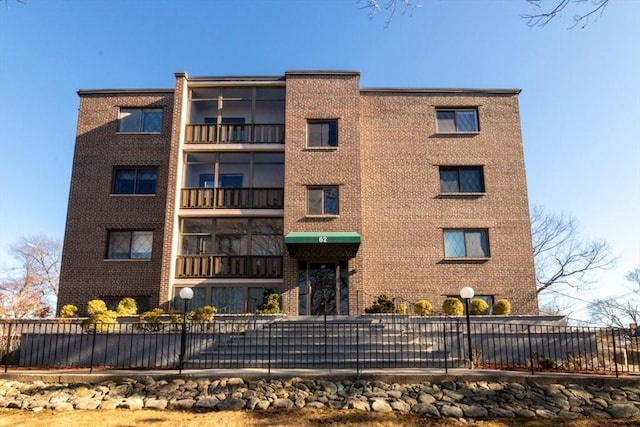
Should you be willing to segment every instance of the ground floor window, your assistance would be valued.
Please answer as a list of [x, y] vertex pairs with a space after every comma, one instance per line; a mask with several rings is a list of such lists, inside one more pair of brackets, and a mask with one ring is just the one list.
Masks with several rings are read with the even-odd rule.
[[298, 299], [299, 315], [344, 315], [348, 314], [348, 278], [347, 261], [315, 262], [301, 261], [299, 264]]
[[[262, 304], [266, 294], [276, 293], [280, 294], [281, 290], [279, 285], [271, 286], [272, 285], [254, 283], [256, 284], [238, 285], [229, 285], [203, 284], [192, 287], [195, 295], [189, 305], [190, 310], [194, 310], [205, 305], [212, 305], [217, 309], [217, 313], [231, 314], [248, 313], [255, 313], [256, 309]], [[174, 291], [174, 307], [178, 310], [183, 310], [184, 303], [178, 294], [183, 287], [176, 287]]]

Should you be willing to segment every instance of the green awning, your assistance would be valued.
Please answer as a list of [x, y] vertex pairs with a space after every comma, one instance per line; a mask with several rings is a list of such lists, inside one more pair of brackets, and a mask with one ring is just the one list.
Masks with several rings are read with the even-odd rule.
[[290, 232], [285, 237], [285, 244], [334, 244], [338, 243], [353, 244], [359, 244], [361, 241], [361, 236], [355, 232]]

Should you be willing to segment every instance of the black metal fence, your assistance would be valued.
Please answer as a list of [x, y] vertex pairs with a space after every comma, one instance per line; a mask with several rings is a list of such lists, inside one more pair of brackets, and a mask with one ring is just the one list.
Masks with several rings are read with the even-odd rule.
[[273, 369], [302, 368], [363, 370], [377, 368], [440, 368], [445, 369], [467, 367], [491, 369], [516, 369], [530, 372], [549, 371], [596, 373], [640, 373], [640, 338], [633, 336], [629, 330], [512, 323], [508, 321], [471, 323], [471, 353], [469, 349], [466, 324], [459, 318], [432, 318], [391, 315], [338, 318], [293, 318], [251, 315], [216, 316], [215, 321], [208, 323], [189, 322], [184, 325], [168, 321], [142, 325], [133, 320], [128, 323], [83, 325], [78, 321], [0, 321], [0, 362], [5, 370], [22, 368], [171, 369], [256, 368]]

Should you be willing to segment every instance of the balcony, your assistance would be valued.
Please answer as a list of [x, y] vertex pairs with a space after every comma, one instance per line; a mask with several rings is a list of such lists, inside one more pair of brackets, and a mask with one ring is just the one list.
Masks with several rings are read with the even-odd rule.
[[282, 256], [233, 256], [201, 255], [190, 255], [188, 256], [178, 256], [177, 261], [176, 278], [282, 278]]
[[283, 198], [284, 192], [283, 188], [183, 188], [181, 191], [181, 208], [187, 209], [211, 208], [216, 209], [283, 209]]
[[185, 131], [185, 144], [284, 144], [284, 124], [187, 124]]

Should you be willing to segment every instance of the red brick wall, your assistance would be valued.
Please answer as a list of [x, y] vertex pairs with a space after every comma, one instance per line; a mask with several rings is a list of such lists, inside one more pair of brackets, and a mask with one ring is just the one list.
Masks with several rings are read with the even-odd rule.
[[[99, 297], [111, 296], [150, 297], [150, 305], [158, 305], [166, 204], [168, 168], [173, 111], [173, 93], [165, 92], [116, 93], [81, 93], [79, 114], [61, 271], [58, 309], [67, 304], [75, 304], [84, 314], [87, 301]], [[141, 229], [154, 231], [151, 260], [106, 260], [109, 229]], [[158, 166], [156, 195], [148, 196], [111, 196], [113, 167], [132, 166]], [[163, 109], [162, 133], [158, 134], [117, 134], [119, 107], [146, 107]]]
[[[284, 232], [299, 231], [346, 231], [361, 232], [361, 191], [359, 122], [359, 73], [331, 74], [288, 73], [286, 80], [286, 115]], [[339, 189], [339, 216], [335, 218], [310, 218], [306, 216], [307, 189], [308, 185], [337, 185]], [[307, 149], [307, 119], [338, 119], [338, 149]], [[288, 313], [297, 314], [297, 300], [298, 270], [297, 261], [285, 254], [284, 265], [283, 306]], [[349, 287], [352, 292], [362, 287], [361, 276], [355, 274], [350, 277]], [[349, 270], [359, 270], [362, 262], [359, 256], [349, 261]], [[350, 296], [350, 311], [355, 313], [355, 298]]]
[[[477, 94], [408, 94], [363, 91], [360, 113], [363, 225], [363, 241], [361, 249], [365, 290], [369, 294], [387, 293], [391, 296], [402, 296], [412, 303], [420, 299], [429, 299], [436, 309], [440, 309], [445, 295], [456, 295], [463, 286], [472, 286], [476, 293], [509, 299], [515, 314], [537, 314], [537, 309], [527, 196], [517, 99], [517, 95]], [[444, 261], [443, 228], [485, 228], [489, 229], [490, 260], [484, 262]], [[439, 197], [439, 165], [483, 165], [484, 169], [486, 194], [479, 197]], [[478, 107], [480, 132], [472, 135], [436, 135], [435, 107]]]

